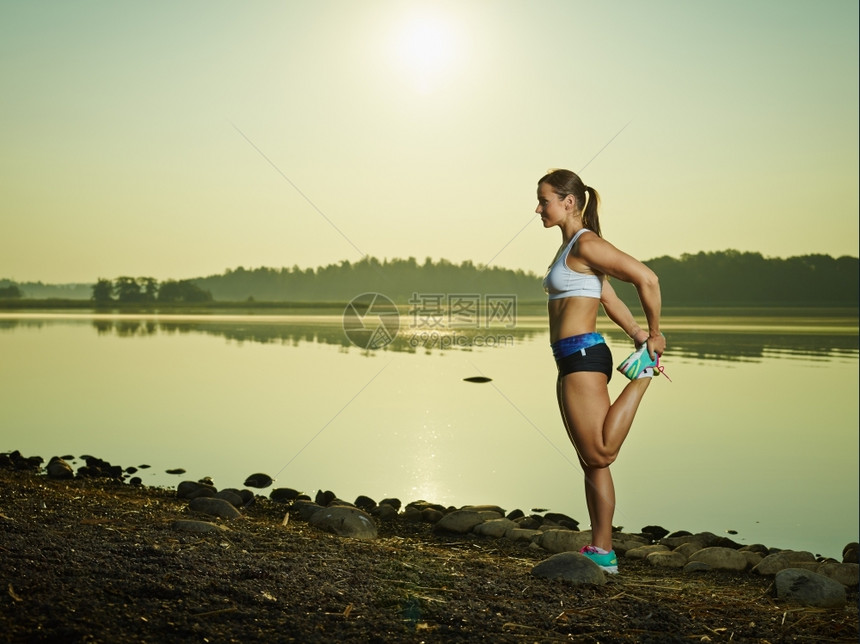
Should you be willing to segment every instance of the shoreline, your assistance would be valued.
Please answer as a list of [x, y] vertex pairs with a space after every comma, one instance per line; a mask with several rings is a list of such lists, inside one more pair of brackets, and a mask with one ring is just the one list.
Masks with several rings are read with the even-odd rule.
[[414, 642], [521, 641], [642, 642], [734, 641], [770, 643], [800, 639], [822, 642], [855, 642], [858, 633], [857, 588], [849, 589], [846, 604], [831, 608], [810, 607], [775, 595], [773, 576], [727, 570], [689, 573], [626, 556], [619, 559], [620, 575], [607, 575], [604, 583], [577, 583], [556, 578], [540, 578], [534, 571], [551, 553], [520, 540], [435, 529], [430, 522], [407, 519], [402, 511], [390, 519], [374, 518], [379, 533], [371, 539], [336, 536], [303, 518], [302, 504], [287, 505], [259, 496], [230, 520], [204, 513], [171, 489], [131, 485], [104, 477], [76, 477], [62, 481], [31, 471], [0, 468], [0, 568], [6, 588], [0, 626], [8, 641], [114, 642], [123, 639], [142, 642], [227, 641], [260, 642]]

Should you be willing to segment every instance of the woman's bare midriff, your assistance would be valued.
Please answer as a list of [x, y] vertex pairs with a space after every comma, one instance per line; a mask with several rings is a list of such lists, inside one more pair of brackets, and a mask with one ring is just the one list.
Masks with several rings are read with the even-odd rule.
[[596, 321], [600, 300], [596, 298], [580, 297], [570, 297], [552, 300], [548, 300], [548, 309], [550, 336], [550, 342], [553, 343], [563, 338], [592, 332], [596, 331]]

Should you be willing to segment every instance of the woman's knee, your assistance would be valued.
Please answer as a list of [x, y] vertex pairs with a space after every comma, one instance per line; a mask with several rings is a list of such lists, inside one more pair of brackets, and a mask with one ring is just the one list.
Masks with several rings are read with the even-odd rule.
[[585, 453], [580, 453], [580, 457], [582, 464], [585, 469], [603, 469], [609, 467], [617, 458], [617, 452], [611, 453], [595, 449], [585, 451]]

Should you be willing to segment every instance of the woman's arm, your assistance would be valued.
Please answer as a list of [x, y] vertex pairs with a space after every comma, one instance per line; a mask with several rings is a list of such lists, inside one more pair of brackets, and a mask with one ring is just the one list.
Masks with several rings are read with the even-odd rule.
[[608, 279], [604, 279], [601, 295], [601, 303], [607, 316], [631, 338], [637, 348], [647, 341], [649, 334], [640, 327], [629, 308], [617, 295], [610, 283]]
[[641, 262], [616, 248], [611, 244], [596, 235], [587, 235], [578, 241], [577, 256], [593, 270], [635, 285], [648, 325], [648, 334], [647, 343], [650, 354], [662, 354], [665, 350], [666, 342], [660, 331], [660, 319], [662, 302], [659, 281], [655, 273]]

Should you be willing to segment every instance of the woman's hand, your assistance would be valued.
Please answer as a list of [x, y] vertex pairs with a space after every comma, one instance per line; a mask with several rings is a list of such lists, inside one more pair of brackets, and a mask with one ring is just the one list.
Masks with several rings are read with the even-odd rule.
[[648, 351], [651, 358], [654, 359], [657, 355], [661, 355], [665, 352], [666, 346], [666, 338], [661, 333], [656, 336], [648, 336], [647, 341]]

